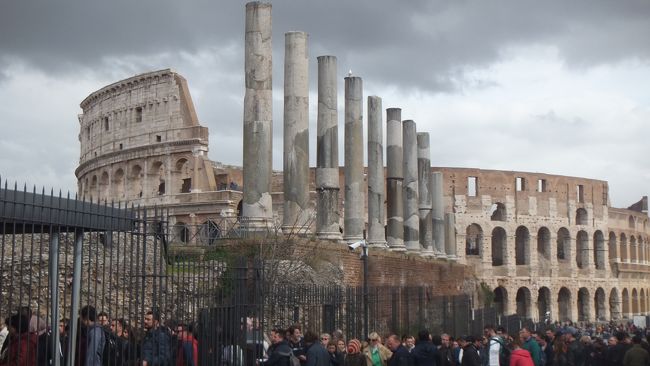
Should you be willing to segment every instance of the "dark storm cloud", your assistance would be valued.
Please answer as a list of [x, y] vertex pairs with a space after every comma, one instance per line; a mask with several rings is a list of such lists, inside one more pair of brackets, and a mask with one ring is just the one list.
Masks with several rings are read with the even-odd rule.
[[[321, 54], [337, 54], [341, 70], [353, 69], [357, 75], [401, 87], [448, 92], [459, 90], [466, 81], [462, 78], [463, 70], [482, 67], [499, 60], [501, 53], [509, 47], [536, 45], [556, 45], [560, 55], [570, 66], [582, 67], [634, 58], [648, 61], [650, 57], [650, 44], [646, 38], [650, 31], [650, 1], [495, 1], [367, 1], [309, 1], [277, 1], [273, 3], [275, 53], [282, 57], [283, 32], [301, 29], [310, 33], [311, 58]], [[168, 0], [62, 1], [31, 0], [6, 2], [0, 14], [0, 49], [3, 56], [15, 56], [44, 70], [58, 72], [78, 72], [79, 66], [92, 70], [109, 59], [183, 52], [196, 53], [208, 47], [221, 47], [243, 43], [244, 2], [199, 0], [182, 2]], [[240, 73], [241, 65], [233, 62], [231, 71]]]

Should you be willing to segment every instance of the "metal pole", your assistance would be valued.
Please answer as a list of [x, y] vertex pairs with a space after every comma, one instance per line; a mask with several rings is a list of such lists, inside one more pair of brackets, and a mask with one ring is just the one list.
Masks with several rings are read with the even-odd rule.
[[58, 268], [59, 250], [59, 239], [60, 233], [56, 232], [53, 232], [50, 237], [49, 259], [50, 259], [49, 265], [50, 293], [50, 300], [51, 328], [52, 336], [50, 340], [53, 354], [53, 365], [58, 366], [60, 365], [59, 351], [59, 334], [58, 330], [59, 310], [58, 283], [59, 272]]
[[[82, 255], [82, 248], [84, 233], [80, 229], [75, 232], [74, 256], [73, 269], [73, 278], [71, 300], [70, 325], [70, 330], [67, 353], [68, 354], [66, 366], [71, 366], [75, 365], [77, 331], [78, 323], [78, 318], [80, 298]], [[51, 331], [58, 333], [58, 326]]]
[[363, 273], [363, 292], [364, 312], [363, 316], [364, 328], [363, 339], [367, 338], [369, 333], [369, 304], [368, 297], [369, 299], [368, 288], [368, 246], [366, 241], [364, 240], [362, 247]]

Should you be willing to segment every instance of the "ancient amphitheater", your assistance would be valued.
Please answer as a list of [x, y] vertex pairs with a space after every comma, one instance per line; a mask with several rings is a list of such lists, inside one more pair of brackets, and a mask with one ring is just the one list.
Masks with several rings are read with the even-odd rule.
[[[300, 105], [285, 106], [285, 165], [294, 171], [272, 172], [265, 159], [254, 159], [269, 152], [270, 146], [251, 140], [251, 127], [261, 134], [270, 133], [260, 121], [265, 119], [244, 112], [244, 167], [228, 166], [208, 160], [208, 130], [199, 123], [185, 78], [168, 69], [138, 75], [101, 88], [81, 102], [83, 113], [79, 115], [81, 154], [76, 174], [80, 194], [89, 199], [169, 208], [175, 243], [186, 245], [209, 245], [234, 228], [243, 228], [243, 219], [263, 219], [289, 229], [298, 222], [302, 234], [315, 236], [318, 241], [340, 243], [366, 237], [375, 252], [403, 253], [402, 261], [416, 260], [432, 266], [448, 262], [467, 267], [474, 281], [492, 294], [500, 312], [542, 319], [550, 311], [552, 319], [593, 320], [623, 319], [650, 312], [650, 256], [647, 197], [627, 208], [611, 208], [606, 181], [546, 174], [461, 168], [429, 167], [428, 134], [415, 133], [415, 123], [399, 120], [399, 110], [389, 107], [384, 124], [380, 98], [368, 100], [369, 167], [364, 167], [348, 156], [349, 135], [359, 134], [362, 113], [345, 113], [346, 165], [339, 168], [336, 147], [337, 116], [335, 102], [333, 113], [326, 113], [328, 103], [337, 98], [336, 80], [333, 87], [319, 83], [318, 167], [309, 168], [301, 156], [301, 172], [286, 160], [302, 153], [289, 150], [305, 146], [295, 139], [304, 138], [304, 130], [288, 129]], [[300, 32], [287, 35], [286, 73], [307, 73], [298, 66], [306, 59]], [[245, 107], [260, 113], [270, 85], [248, 82], [250, 70], [247, 57], [247, 97]], [[359, 112], [362, 104], [354, 94], [360, 92], [361, 79], [349, 76], [345, 81], [346, 107]], [[327, 81], [335, 58], [319, 57], [319, 81]], [[285, 94], [303, 95], [308, 83], [293, 86], [285, 80]], [[476, 307], [487, 297], [479, 295], [481, 288], [462, 288], [476, 295]], [[384, 127], [387, 139], [384, 165]], [[271, 197], [272, 207], [268, 207], [265, 196]], [[303, 74], [287, 79], [302, 80]], [[264, 21], [254, 23], [264, 29]]]

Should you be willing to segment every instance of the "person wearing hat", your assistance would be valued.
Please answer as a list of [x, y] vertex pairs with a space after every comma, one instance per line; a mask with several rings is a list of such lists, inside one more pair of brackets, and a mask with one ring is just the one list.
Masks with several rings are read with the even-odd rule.
[[348, 342], [347, 346], [346, 355], [344, 363], [344, 366], [366, 366], [366, 359], [365, 355], [361, 353], [361, 342], [357, 339], [353, 339]]

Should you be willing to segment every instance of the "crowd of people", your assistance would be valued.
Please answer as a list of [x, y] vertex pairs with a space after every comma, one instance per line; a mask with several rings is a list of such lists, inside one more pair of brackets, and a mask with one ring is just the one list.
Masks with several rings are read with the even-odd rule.
[[[455, 337], [448, 334], [433, 334], [423, 329], [415, 335], [386, 334], [384, 338], [376, 332], [370, 333], [366, 339], [345, 339], [342, 331], [318, 334], [311, 331], [303, 331], [298, 324], [284, 329], [277, 327], [255, 342], [261, 347], [245, 357], [242, 349], [235, 344], [224, 345], [217, 363], [221, 365], [240, 366], [255, 364], [263, 366], [538, 366], [650, 366], [650, 333], [631, 324], [587, 326], [578, 327], [573, 324], [556, 324], [542, 330], [533, 330], [525, 326], [515, 334], [509, 334], [503, 327], [485, 326], [482, 334]], [[85, 306], [80, 310], [75, 347], [75, 366], [135, 365], [194, 366], [199, 364], [199, 345], [192, 325], [169, 321], [164, 326], [157, 311], [149, 311], [144, 314], [143, 329], [132, 327], [125, 319], [111, 319], [107, 313], [99, 312], [92, 306]], [[52, 333], [43, 319], [32, 313], [28, 307], [23, 307], [0, 323], [0, 365], [39, 366], [51, 365], [57, 356], [62, 364], [66, 363], [70, 346], [70, 326], [65, 319], [59, 323], [59, 344], [54, 350], [51, 345]], [[247, 318], [247, 329], [255, 328], [253, 318]]]
[[523, 327], [515, 334], [508, 334], [503, 327], [485, 326], [482, 334], [453, 337], [448, 334], [433, 335], [424, 329], [415, 336], [390, 334], [383, 338], [375, 332], [371, 333], [366, 340], [352, 339], [346, 341], [339, 330], [330, 336], [326, 333], [319, 335], [307, 330], [303, 336], [300, 326], [292, 326], [287, 329], [274, 328], [270, 333], [271, 345], [267, 352], [267, 358], [258, 360], [258, 365], [269, 366], [388, 366], [650, 366], [650, 334], [646, 334], [644, 329], [638, 328], [631, 324], [618, 325], [577, 327], [570, 323], [563, 325], [557, 324], [542, 331], [538, 331]]
[[[161, 323], [159, 314], [155, 311], [148, 311], [144, 316], [144, 331], [134, 328], [125, 319], [110, 319], [107, 313], [99, 312], [92, 306], [85, 306], [80, 310], [77, 336], [75, 344], [75, 365], [86, 366], [124, 365], [129, 366], [198, 366], [198, 341], [194, 336], [191, 324], [169, 322], [165, 327]], [[52, 333], [43, 319], [32, 313], [28, 307], [23, 307], [15, 314], [5, 319], [0, 328], [0, 366], [44, 366], [54, 364], [54, 360], [58, 357], [62, 366], [67, 363], [70, 338], [70, 323], [64, 319], [59, 322], [59, 338], [58, 347], [52, 347]]]

